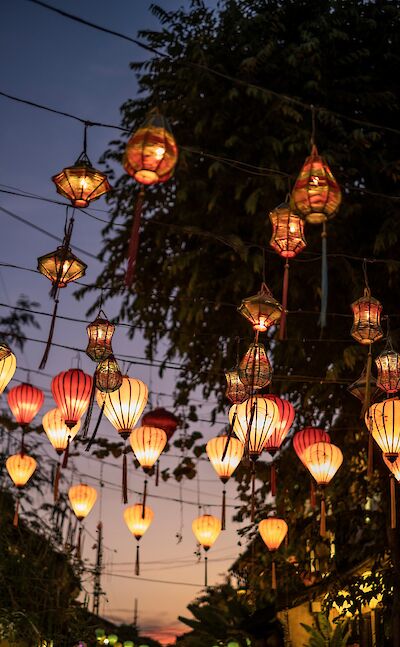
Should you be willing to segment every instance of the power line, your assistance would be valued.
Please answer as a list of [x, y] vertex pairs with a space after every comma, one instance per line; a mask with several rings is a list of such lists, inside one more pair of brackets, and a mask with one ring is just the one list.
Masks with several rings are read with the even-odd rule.
[[198, 589], [204, 588], [204, 584], [197, 584], [177, 581], [163, 580], [142, 577], [136, 576], [130, 576], [122, 574], [118, 574], [111, 571], [103, 571], [103, 574], [107, 576], [120, 578], [121, 579], [125, 579], [139, 581], [137, 582], [143, 581], [160, 584], [177, 585], [183, 586], [194, 587]]

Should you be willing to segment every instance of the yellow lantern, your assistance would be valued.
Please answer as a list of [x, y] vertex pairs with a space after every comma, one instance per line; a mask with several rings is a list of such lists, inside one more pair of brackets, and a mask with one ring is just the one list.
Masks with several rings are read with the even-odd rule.
[[242, 359], [239, 366], [239, 376], [242, 383], [249, 391], [261, 389], [266, 386], [271, 382], [273, 370], [268, 358], [264, 345], [259, 343], [254, 343], [250, 345], [248, 350]]
[[[244, 446], [237, 438], [226, 436], [220, 436], [210, 439], [206, 446], [207, 455], [212, 465], [221, 481], [225, 485], [239, 464], [243, 456], [244, 450]], [[226, 524], [226, 491], [224, 487], [223, 492], [221, 522], [221, 530], [225, 530]]]
[[123, 439], [127, 439], [129, 435], [139, 419], [147, 402], [148, 394], [148, 388], [140, 379], [131, 378], [126, 375], [123, 378], [120, 388], [116, 391], [104, 394], [97, 391], [96, 398], [100, 409], [104, 404], [104, 413], [114, 427]]
[[[284, 520], [277, 517], [270, 517], [263, 520], [259, 523], [258, 529], [263, 540], [270, 552], [274, 552], [278, 550], [288, 531], [287, 523]], [[275, 591], [277, 588], [275, 560], [272, 558], [271, 587]]]
[[146, 472], [154, 465], [164, 448], [167, 442], [167, 434], [161, 429], [150, 426], [142, 426], [132, 431], [130, 435], [130, 443], [133, 451], [142, 468]]
[[373, 437], [387, 459], [391, 462], [395, 462], [400, 453], [400, 400], [396, 398], [390, 398], [381, 402], [371, 405], [365, 415], [365, 422]]
[[16, 368], [16, 358], [14, 354], [8, 346], [8, 345], [2, 342], [1, 347], [0, 372], [0, 395], [4, 391], [14, 375]]
[[[198, 542], [203, 548], [206, 553], [217, 539], [221, 531], [221, 520], [212, 515], [206, 514], [200, 516], [193, 520], [192, 525], [192, 530]], [[208, 583], [207, 564], [207, 555], [205, 555], [205, 587]]]
[[83, 483], [82, 483], [69, 487], [68, 495], [71, 506], [75, 514], [79, 521], [87, 517], [96, 502], [97, 496], [96, 489]]
[[[134, 536], [138, 542], [148, 529], [153, 520], [154, 514], [151, 508], [144, 506], [141, 504], [136, 504], [125, 509], [123, 514], [125, 522], [129, 530]], [[137, 543], [136, 555], [135, 574], [140, 576], [140, 564], [139, 543]]]
[[61, 455], [66, 449], [70, 441], [74, 439], [80, 428], [80, 422], [79, 420], [73, 428], [68, 428], [59, 409], [55, 408], [45, 414], [42, 419], [42, 425], [47, 436], [50, 442], [56, 451], [58, 455]]
[[37, 464], [36, 460], [26, 454], [20, 454], [13, 455], [8, 458], [6, 462], [6, 468], [14, 484], [17, 488], [21, 488], [26, 485], [26, 484], [33, 474], [36, 468]]
[[271, 326], [279, 321], [282, 313], [282, 307], [274, 297], [265, 283], [262, 283], [260, 291], [257, 295], [244, 299], [238, 310], [252, 325], [254, 330], [260, 332], [265, 332]]
[[234, 405], [230, 408], [229, 415], [229, 419], [232, 424], [236, 412], [236, 417], [233, 426], [233, 431], [242, 444], [248, 448], [250, 458], [254, 461], [258, 458], [270, 437], [279, 423], [279, 410], [276, 404], [272, 400], [259, 396], [254, 396], [240, 404]]

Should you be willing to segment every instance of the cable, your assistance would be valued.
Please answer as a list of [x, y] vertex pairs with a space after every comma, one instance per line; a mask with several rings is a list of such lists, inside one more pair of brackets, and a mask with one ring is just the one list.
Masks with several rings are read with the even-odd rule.
[[130, 576], [122, 574], [113, 573], [112, 571], [103, 571], [103, 575], [125, 579], [139, 581], [143, 581], [160, 584], [177, 585], [183, 586], [194, 587], [198, 589], [204, 588], [204, 584], [198, 584], [176, 581], [162, 580], [147, 578], [139, 576]]

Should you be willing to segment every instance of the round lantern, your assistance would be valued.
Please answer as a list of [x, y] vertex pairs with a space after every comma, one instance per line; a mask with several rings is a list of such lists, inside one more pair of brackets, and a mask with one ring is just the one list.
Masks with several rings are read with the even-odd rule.
[[273, 230], [270, 245], [282, 258], [293, 258], [306, 247], [306, 242], [304, 236], [304, 220], [296, 214], [292, 212], [288, 203], [284, 203], [275, 208], [269, 215]]
[[239, 376], [238, 370], [233, 370], [225, 373], [225, 376], [227, 384], [225, 394], [232, 404], [236, 404], [242, 402], [250, 396], [250, 389], [243, 384]]
[[293, 423], [295, 415], [295, 411], [293, 405], [288, 401], [275, 395], [270, 394], [263, 397], [275, 403], [278, 409], [279, 415], [277, 424], [272, 433], [269, 437], [265, 445], [265, 449], [273, 456], [278, 450], [280, 448], [283, 441], [286, 437]]
[[293, 435], [293, 447], [298, 457], [305, 467], [309, 468], [304, 459], [304, 454], [307, 448], [312, 445], [319, 442], [330, 443], [330, 436], [326, 431], [320, 428], [312, 427], [307, 427]]
[[303, 452], [303, 461], [319, 486], [324, 486], [328, 485], [342, 464], [343, 458], [343, 454], [339, 448], [329, 442], [322, 441], [311, 445]]
[[161, 407], [157, 407], [157, 408], [144, 414], [142, 418], [142, 424], [145, 426], [155, 427], [161, 429], [166, 432], [168, 442], [175, 432], [177, 428], [179, 423], [179, 419], [172, 413]]
[[[124, 510], [124, 519], [129, 530], [134, 536], [138, 543], [149, 527], [153, 519], [154, 515], [152, 509], [147, 506], [143, 507], [143, 504], [136, 504], [130, 507], [129, 507]], [[139, 542], [136, 549], [136, 555], [135, 574], [140, 576], [140, 565]]]
[[308, 222], [312, 224], [319, 224], [334, 216], [341, 203], [341, 190], [327, 163], [318, 153], [317, 147], [313, 145], [311, 155], [307, 157], [297, 179], [292, 192], [290, 206], [293, 211], [297, 213]]
[[[244, 450], [244, 445], [237, 438], [226, 436], [219, 436], [209, 440], [206, 446], [207, 455], [221, 482], [225, 485], [239, 464], [243, 456]], [[226, 524], [226, 491], [224, 487], [223, 492], [221, 519], [221, 530], [225, 530]]]
[[[288, 528], [287, 524], [284, 520], [277, 517], [270, 517], [263, 520], [259, 523], [258, 529], [261, 536], [269, 551], [273, 553], [277, 551], [288, 532]], [[276, 590], [277, 588], [275, 559], [272, 559], [271, 582], [271, 586], [272, 590]]]
[[69, 487], [68, 495], [71, 506], [78, 520], [80, 521], [87, 517], [96, 502], [97, 496], [96, 489], [83, 483], [82, 483]]
[[146, 473], [153, 466], [159, 457], [167, 442], [167, 436], [164, 430], [155, 427], [147, 426], [143, 426], [133, 430], [129, 437], [131, 446], [134, 453], [142, 468]]
[[75, 438], [80, 428], [80, 421], [72, 428], [68, 428], [64, 421], [61, 412], [56, 407], [45, 414], [42, 419], [42, 425], [47, 436], [50, 442], [59, 456], [67, 449], [69, 442]]
[[16, 358], [14, 354], [4, 342], [1, 345], [2, 350], [1, 353], [2, 356], [0, 360], [0, 394], [3, 392], [11, 380], [15, 372], [16, 368]]
[[229, 419], [232, 424], [234, 417], [235, 417], [233, 428], [234, 433], [243, 445], [248, 448], [250, 458], [254, 461], [259, 457], [268, 439], [274, 431], [279, 421], [279, 411], [277, 405], [271, 400], [261, 396], [255, 396], [240, 404], [234, 405], [230, 408], [229, 415]]
[[123, 377], [119, 365], [112, 354], [108, 358], [100, 362], [99, 363], [96, 369], [95, 374], [96, 385], [97, 389], [103, 393], [109, 393], [118, 390], [121, 386]]
[[66, 253], [63, 246], [59, 246], [55, 251], [44, 255], [38, 258], [38, 271], [49, 279], [54, 286], [57, 283], [58, 288], [64, 288], [69, 283], [77, 280], [83, 277], [86, 273], [87, 265], [73, 254], [69, 247]]
[[87, 326], [87, 332], [89, 340], [88, 345], [86, 349], [86, 353], [91, 359], [97, 363], [104, 361], [112, 354], [111, 340], [115, 330], [115, 326], [108, 321], [103, 311], [101, 310], [95, 320]]
[[[206, 553], [217, 539], [221, 531], [221, 521], [214, 515], [204, 514], [193, 520], [192, 525], [192, 530], [198, 542], [203, 548]], [[208, 563], [207, 555], [205, 555], [205, 586], [209, 585], [208, 584], [207, 561]]]
[[261, 389], [266, 386], [271, 382], [273, 370], [267, 355], [264, 345], [259, 343], [254, 343], [250, 345], [248, 350], [242, 359], [239, 366], [239, 376], [242, 383], [249, 391]]
[[26, 454], [19, 454], [10, 456], [6, 461], [6, 468], [14, 484], [17, 488], [21, 488], [26, 485], [26, 484], [33, 474], [36, 468], [37, 464], [36, 460]]
[[97, 402], [101, 408], [104, 401], [104, 413], [114, 427], [123, 439], [127, 439], [140, 417], [147, 402], [148, 394], [148, 387], [140, 380], [124, 376], [120, 388], [116, 391], [107, 394], [97, 393]]
[[257, 295], [249, 297], [243, 300], [241, 305], [238, 310], [252, 325], [254, 330], [260, 332], [266, 331], [269, 327], [278, 322], [282, 313], [282, 307], [274, 297], [265, 283], [262, 283], [261, 290]]
[[123, 159], [123, 166], [126, 172], [138, 182], [144, 185], [151, 185], [167, 181], [172, 176], [178, 157], [178, 149], [168, 122], [157, 110], [153, 110], [139, 129], [132, 135], [127, 144]]
[[400, 390], [400, 355], [391, 348], [389, 348], [382, 352], [375, 360], [378, 376], [376, 382], [377, 387], [389, 394], [393, 394]]
[[58, 193], [70, 200], [73, 207], [82, 208], [88, 207], [90, 203], [111, 190], [106, 174], [94, 168], [86, 154], [86, 142], [85, 140], [84, 150], [73, 166], [64, 168], [60, 173], [53, 176], [52, 180], [55, 184]]
[[382, 307], [381, 303], [376, 299], [371, 296], [370, 290], [367, 287], [364, 292], [364, 296], [352, 303], [351, 307], [353, 311], [353, 315], [354, 319], [351, 334], [355, 340], [364, 345], [372, 344], [383, 337], [383, 333], [380, 322]]
[[10, 408], [17, 422], [22, 426], [26, 426], [30, 424], [42, 406], [44, 401], [44, 395], [42, 390], [27, 383], [24, 383], [12, 388], [8, 393], [7, 399]]
[[72, 429], [77, 423], [85, 412], [88, 407], [92, 388], [92, 377], [81, 370], [81, 369], [74, 368], [60, 373], [53, 378], [51, 385], [53, 396], [57, 406], [60, 411], [65, 423], [69, 429]]
[[381, 402], [373, 404], [368, 410], [365, 415], [365, 422], [373, 437], [387, 459], [392, 462], [396, 460], [400, 453], [400, 400], [396, 398], [390, 398]]

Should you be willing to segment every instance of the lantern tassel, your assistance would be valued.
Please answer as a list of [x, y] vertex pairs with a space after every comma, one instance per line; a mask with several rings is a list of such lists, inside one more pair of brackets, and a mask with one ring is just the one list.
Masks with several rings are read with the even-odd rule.
[[158, 487], [159, 485], [159, 479], [160, 467], [159, 460], [157, 460], [156, 467], [156, 471], [155, 486]]
[[68, 434], [67, 446], [65, 450], [64, 449], [64, 454], [62, 466], [63, 469], [66, 469], [68, 466], [69, 451], [70, 445], [71, 436], [69, 435]]
[[136, 550], [135, 572], [135, 575], [138, 576], [140, 575], [140, 548], [139, 543], [137, 543]]
[[255, 518], [255, 467], [253, 463], [252, 475], [252, 479], [251, 500], [251, 521], [254, 522]]
[[86, 452], [90, 451], [92, 445], [95, 439], [102, 419], [104, 411], [105, 405], [105, 399], [104, 399], [95, 428], [94, 429], [91, 437], [85, 449]]
[[221, 459], [222, 463], [225, 459], [226, 455], [229, 445], [233, 432], [233, 430], [236, 420], [237, 415], [237, 411], [235, 410], [229, 430], [227, 438], [223, 452]]
[[90, 395], [89, 403], [84, 422], [82, 432], [82, 437], [85, 438], [87, 437], [91, 420], [96, 391], [96, 372], [92, 379], [92, 387]]
[[287, 304], [288, 296], [289, 274], [289, 262], [287, 258], [286, 260], [284, 270], [283, 284], [282, 295], [282, 312], [280, 321], [279, 336], [279, 340], [282, 341], [285, 339], [286, 327]]
[[272, 561], [271, 568], [271, 587], [273, 591], [276, 591], [277, 589], [276, 568], [276, 566], [274, 558]]
[[390, 476], [390, 501], [391, 523], [391, 528], [392, 530], [396, 529], [397, 524], [396, 515], [396, 486], [395, 479], [393, 473]]
[[128, 503], [128, 498], [127, 477], [127, 457], [125, 452], [125, 450], [123, 454], [122, 485], [122, 491], [123, 503], [126, 504]]
[[310, 501], [311, 507], [314, 511], [316, 507], [316, 492], [314, 482], [312, 478], [311, 477], [310, 484]]
[[321, 309], [319, 323], [321, 329], [326, 327], [327, 308], [328, 300], [328, 272], [327, 249], [327, 236], [326, 223], [323, 223], [322, 234], [321, 232], [322, 246], [322, 252], [321, 275]]
[[14, 515], [13, 520], [13, 527], [16, 528], [18, 527], [19, 521], [19, 505], [20, 501], [19, 500], [19, 495], [16, 500]]
[[205, 568], [205, 587], [209, 586], [208, 585], [208, 558], [206, 554], [204, 558]]
[[128, 254], [128, 264], [125, 279], [125, 283], [126, 287], [130, 288], [133, 281], [135, 272], [137, 255], [139, 244], [139, 235], [141, 215], [145, 192], [143, 186], [139, 192], [135, 203], [132, 226]]
[[270, 483], [271, 495], [275, 497], [276, 495], [277, 476], [275, 463], [273, 462], [272, 462], [270, 470]]
[[326, 534], [326, 506], [324, 494], [322, 494], [321, 499], [320, 521], [320, 536], [325, 538]]
[[57, 466], [54, 477], [53, 488], [53, 495], [54, 503], [58, 502], [59, 492], [59, 485], [61, 469], [60, 463], [58, 463]]
[[55, 301], [52, 318], [45, 350], [39, 366], [39, 370], [43, 370], [46, 366], [52, 342], [55, 326], [57, 316], [57, 312], [59, 300], [58, 301], [58, 297]]
[[224, 487], [223, 492], [222, 501], [221, 520], [221, 530], [225, 530], [226, 528], [226, 491]]
[[142, 507], [142, 519], [146, 518], [145, 517], [145, 511], [147, 495], [147, 479], [145, 479], [144, 484], [143, 498]]
[[76, 553], [77, 557], [80, 561], [81, 557], [82, 541], [82, 526], [80, 525], [79, 527], [77, 544], [76, 547]]
[[371, 395], [371, 384], [372, 362], [372, 344], [369, 345], [366, 368], [365, 379], [365, 388], [364, 399], [362, 409], [362, 413], [361, 417], [364, 417], [365, 414], [370, 405]]

